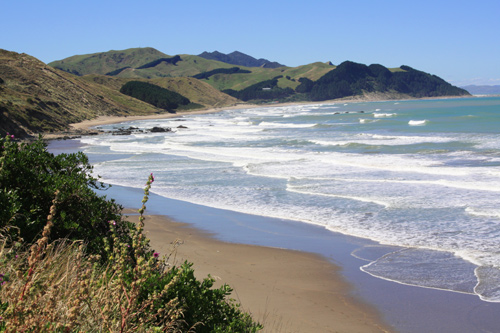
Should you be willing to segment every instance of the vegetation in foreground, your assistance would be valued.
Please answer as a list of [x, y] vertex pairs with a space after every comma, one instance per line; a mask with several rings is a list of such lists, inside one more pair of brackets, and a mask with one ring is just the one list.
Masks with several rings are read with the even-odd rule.
[[166, 256], [162, 257], [152, 249], [143, 231], [145, 206], [154, 177], [150, 175], [145, 187], [139, 223], [135, 224], [125, 221], [121, 213], [121, 207], [115, 202], [97, 194], [95, 190], [106, 188], [91, 176], [92, 167], [83, 153], [54, 155], [48, 152], [41, 138], [37, 142], [17, 144], [10, 135], [0, 140], [0, 224], [0, 331], [93, 332], [101, 331], [116, 332], [255, 332], [262, 328], [229, 297], [232, 290], [228, 285], [213, 289], [214, 279], [209, 276], [200, 282], [195, 278], [191, 263], [185, 262], [179, 266], [170, 265]]

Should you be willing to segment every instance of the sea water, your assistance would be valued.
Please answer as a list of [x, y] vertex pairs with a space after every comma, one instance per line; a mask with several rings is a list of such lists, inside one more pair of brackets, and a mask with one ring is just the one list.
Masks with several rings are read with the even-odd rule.
[[[203, 115], [184, 115], [179, 118], [136, 121], [99, 127], [110, 134], [82, 138], [85, 152], [93, 156], [95, 174], [100, 175], [104, 182], [131, 187], [142, 187], [150, 172], [155, 174], [154, 192], [166, 197], [222, 209], [304, 222], [324, 226], [326, 232], [333, 231], [374, 240], [381, 245], [357, 250], [353, 255], [366, 261], [362, 270], [373, 276], [406, 284], [478, 295], [484, 301], [500, 302], [500, 97], [472, 98], [273, 106], [224, 111]], [[170, 133], [137, 133], [125, 136], [111, 134], [114, 129], [131, 127], [146, 130], [155, 126], [173, 128]]]

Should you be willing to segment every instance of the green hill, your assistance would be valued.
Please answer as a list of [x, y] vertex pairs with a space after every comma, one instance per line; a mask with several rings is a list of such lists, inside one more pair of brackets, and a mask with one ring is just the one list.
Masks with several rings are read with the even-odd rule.
[[83, 55], [77, 55], [61, 60], [52, 62], [47, 65], [80, 76], [88, 74], [104, 74], [124, 68], [134, 68], [139, 67], [158, 59], [165, 58], [169, 58], [169, 56], [153, 48], [133, 48], [120, 51], [110, 50], [112, 51]]
[[[416, 70], [407, 66], [389, 69], [381, 65], [364, 65], [347, 61], [338, 66], [320, 62], [294, 67], [281, 66], [273, 68], [259, 67], [249, 67], [259, 63], [256, 59], [238, 52], [226, 55], [217, 52], [203, 53], [199, 56], [185, 54], [170, 56], [151, 48], [120, 50], [77, 56], [50, 63], [50, 65], [78, 75], [93, 74], [101, 74], [120, 78], [154, 80], [161, 78], [192, 78], [209, 85], [220, 91], [226, 92], [243, 101], [261, 102], [274, 101], [321, 101], [330, 99], [375, 96], [389, 99], [468, 95], [467, 91], [453, 86], [436, 76]], [[189, 99], [194, 101], [195, 93]], [[182, 91], [175, 91], [183, 95]], [[240, 64], [248, 64], [248, 67]]]
[[469, 95], [469, 93], [463, 89], [453, 86], [440, 78], [436, 76], [416, 70], [408, 66], [402, 66], [397, 70], [392, 71], [382, 65], [374, 64], [369, 66], [348, 61], [341, 63], [335, 70], [328, 73], [313, 83], [309, 92], [309, 98], [314, 101], [319, 101], [361, 95], [369, 93], [396, 93], [413, 98], [448, 96], [458, 96]]
[[7, 132], [21, 137], [36, 133], [49, 131], [59, 131], [67, 128], [68, 124], [96, 117], [100, 115], [123, 115], [140, 113], [145, 114], [155, 112], [159, 110], [147, 104], [130, 98], [124, 99], [122, 103], [115, 98], [118, 93], [113, 91], [104, 92], [94, 85], [76, 76], [55, 69], [28, 55], [0, 50], [0, 76], [3, 82], [0, 86], [0, 134]]
[[[144, 115], [162, 113], [167, 111], [119, 92], [122, 86], [132, 79], [100, 75], [88, 75], [80, 77], [48, 66], [34, 57], [0, 49], [0, 136], [8, 132], [18, 137], [24, 137], [44, 132], [58, 132], [67, 130], [70, 124], [101, 116], [113, 115], [117, 116]], [[198, 80], [187, 78], [163, 78], [151, 83], [180, 94], [192, 102], [205, 107], [221, 107], [237, 104], [238, 100], [220, 92], [209, 85]], [[104, 66], [95, 63], [96, 68]], [[133, 63], [131, 57], [128, 62]], [[112, 68], [108, 66], [105, 70]]]
[[144, 78], [148, 79], [162, 77], [187, 77], [218, 68], [229, 68], [234, 66], [219, 61], [209, 60], [197, 56], [187, 55], [182, 55], [170, 56], [152, 48], [133, 48], [120, 51], [112, 51], [83, 55], [74, 56], [61, 60], [52, 62], [47, 65], [80, 76], [91, 74], [98, 74], [129, 78]]

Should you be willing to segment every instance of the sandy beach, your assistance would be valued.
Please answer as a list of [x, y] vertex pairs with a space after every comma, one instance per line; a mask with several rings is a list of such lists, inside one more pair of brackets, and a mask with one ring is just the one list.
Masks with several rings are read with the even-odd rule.
[[[352, 286], [340, 276], [338, 267], [318, 255], [301, 252], [268, 247], [229, 243], [216, 240], [209, 235], [182, 223], [175, 222], [164, 216], [146, 216], [146, 231], [153, 247], [163, 255], [171, 255], [169, 262], [178, 265], [186, 260], [193, 263], [198, 278], [202, 279], [209, 274], [217, 279], [217, 285], [228, 284], [234, 289], [232, 297], [241, 303], [243, 309], [251, 313], [254, 319], [266, 325], [264, 332], [389, 332], [393, 331], [381, 318], [375, 308], [352, 296]], [[138, 216], [130, 216], [131, 221]]]
[[135, 116], [99, 116], [95, 118], [76, 123], [70, 124], [70, 129], [62, 133], [45, 133], [44, 136], [47, 140], [85, 135], [92, 131], [91, 129], [96, 126], [119, 123], [123, 122], [141, 120], [158, 119], [179, 118], [185, 116], [199, 115], [220, 112], [226, 110], [244, 109], [262, 107], [271, 107], [293, 105], [306, 104], [348, 103], [372, 100], [383, 100], [383, 97], [371, 96], [367, 98], [348, 98], [335, 100], [316, 102], [299, 102], [287, 103], [265, 104], [253, 104], [243, 103], [231, 106], [216, 108], [210, 108], [192, 111], [188, 111], [176, 113], [165, 113], [145, 115]]

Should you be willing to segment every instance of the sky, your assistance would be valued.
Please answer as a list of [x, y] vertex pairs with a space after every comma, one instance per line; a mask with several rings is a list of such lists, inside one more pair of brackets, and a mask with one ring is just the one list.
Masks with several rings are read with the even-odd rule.
[[347, 60], [369, 65], [375, 63], [390, 67], [405, 65], [436, 75], [455, 85], [500, 85], [500, 0], [378, 0], [300, 0], [251, 0], [174, 0], [117, 1], [113, 0], [0, 0], [0, 48], [31, 55], [46, 63], [79, 54], [86, 54], [139, 47], [152, 47], [168, 55], [185, 54], [197, 55], [204, 51], [229, 53], [236, 50], [257, 58], [263, 58], [293, 67], [310, 63], [331, 61], [335, 65]]

